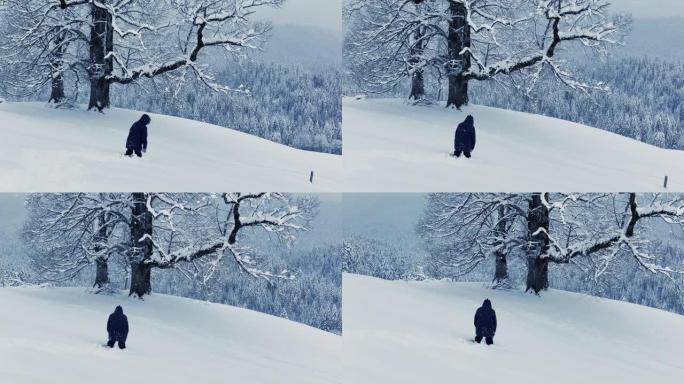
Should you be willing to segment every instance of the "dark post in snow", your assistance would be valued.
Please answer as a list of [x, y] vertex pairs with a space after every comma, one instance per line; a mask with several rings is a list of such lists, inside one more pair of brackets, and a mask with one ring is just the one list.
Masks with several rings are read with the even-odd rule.
[[310, 177], [309, 179], [310, 183], [313, 183], [314, 173], [314, 171], [311, 171], [310, 173]]
[[668, 176], [666, 175], [664, 179], [664, 186], [663, 184], [664, 189], [667, 189], [668, 180]]
[[548, 278], [548, 259], [541, 257], [548, 251], [549, 243], [549, 239], [547, 235], [549, 228], [549, 211], [547, 206], [543, 204], [541, 193], [533, 193], [529, 202], [528, 219], [527, 259], [528, 269], [526, 284], [526, 292], [532, 290], [537, 294], [541, 291], [547, 289], [549, 285]]
[[144, 193], [132, 193], [133, 201], [130, 232], [131, 234], [131, 247], [129, 256], [131, 271], [131, 284], [129, 295], [135, 295], [141, 298], [145, 295], [151, 293], [151, 266], [147, 262], [150, 258], [153, 251], [153, 247], [151, 239], [147, 238], [143, 239], [146, 235], [152, 236], [153, 221], [152, 214], [148, 211], [147, 204], [147, 195]]

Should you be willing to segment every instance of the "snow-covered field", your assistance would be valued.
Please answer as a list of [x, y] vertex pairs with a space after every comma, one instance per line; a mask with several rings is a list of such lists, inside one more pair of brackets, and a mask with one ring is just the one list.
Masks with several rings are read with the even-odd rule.
[[[82, 110], [54, 110], [40, 103], [0, 103], [0, 191], [40, 192], [75, 191], [233, 191], [260, 190], [289, 192], [338, 191], [342, 186], [341, 156], [299, 150], [233, 130], [187, 119], [151, 114], [148, 152], [142, 159], [122, 157], [129, 128], [141, 116], [140, 112], [113, 108], [104, 115]], [[314, 183], [309, 183], [310, 171], [314, 171]]]
[[[344, 98], [343, 103], [344, 164], [346, 176], [345, 190], [350, 191], [391, 191], [412, 192], [467, 191], [501, 191], [514, 192], [535, 190], [591, 192], [604, 191], [628, 191], [643, 192], [663, 190], [664, 176], [669, 176], [668, 190], [684, 190], [684, 151], [665, 150], [605, 131], [557, 119], [536, 115], [474, 105], [464, 108], [462, 112], [440, 106], [410, 106], [400, 99], [362, 99]], [[454, 129], [468, 114], [474, 115], [477, 137], [476, 148], [471, 159], [448, 157], [453, 150]]]
[[[0, 293], [0, 382], [16, 384], [55, 383], [82, 384], [133, 383], [246, 383], [297, 383], [340, 383], [340, 361], [341, 337], [297, 323], [253, 311], [170, 296], [155, 294], [142, 301], [121, 296], [102, 296], [86, 294], [83, 289], [47, 288], [1, 288]], [[111, 349], [101, 346], [106, 340], [106, 319], [116, 305], [122, 305], [128, 317], [130, 329], [126, 350]]]
[[[344, 333], [343, 346], [345, 361], [343, 381], [356, 384], [407, 383], [523, 383], [532, 384], [621, 383], [681, 383], [684, 377], [684, 316], [637, 305], [566, 292], [551, 290], [538, 297], [517, 291], [492, 291], [477, 283], [422, 282], [392, 282], [363, 276], [344, 274], [343, 280]], [[490, 298], [499, 319], [494, 346], [479, 345], [470, 341], [474, 336], [473, 315], [485, 298]]]

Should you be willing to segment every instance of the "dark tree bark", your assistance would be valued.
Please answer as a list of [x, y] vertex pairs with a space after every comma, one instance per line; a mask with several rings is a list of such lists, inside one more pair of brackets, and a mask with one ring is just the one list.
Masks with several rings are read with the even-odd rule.
[[153, 218], [146, 205], [147, 197], [145, 193], [132, 193], [133, 202], [130, 232], [131, 234], [131, 248], [129, 256], [131, 271], [131, 283], [129, 295], [134, 295], [141, 298], [146, 295], [151, 293], [151, 270], [152, 266], [148, 262], [150, 259], [153, 251], [153, 247], [151, 239], [143, 237], [146, 235], [152, 236], [153, 222]]
[[540, 291], [548, 289], [549, 285], [548, 280], [548, 258], [542, 257], [547, 253], [549, 245], [549, 240], [547, 234], [549, 227], [549, 210], [542, 202], [542, 197], [541, 193], [533, 193], [529, 202], [528, 219], [528, 234], [527, 263], [528, 269], [526, 283], [526, 292], [532, 289], [537, 295]]
[[[110, 13], [106, 10], [92, 3], [91, 10], [92, 22], [90, 40], [90, 65], [89, 69], [90, 81], [90, 98], [88, 108], [90, 110], [95, 108], [99, 111], [110, 107], [110, 83], [106, 76], [111, 75], [113, 68], [113, 58], [107, 55], [113, 51], [113, 37], [112, 18]], [[101, 0], [101, 3], [106, 4], [107, 0]]]
[[[105, 254], [96, 259], [96, 274], [94, 286], [99, 289], [106, 287], [109, 283], [108, 268], [108, 260]], [[104, 212], [99, 214], [97, 221], [98, 227], [95, 239], [95, 245], [96, 243], [95, 251], [99, 252], [103, 250], [108, 239], [108, 231], [105, 213]]]
[[471, 32], [466, 17], [466, 9], [465, 5], [461, 3], [451, 2], [449, 6], [450, 17], [448, 29], [447, 44], [448, 56], [447, 69], [448, 87], [447, 108], [452, 106], [459, 108], [468, 104], [468, 80], [462, 73], [470, 67], [470, 56], [467, 54], [462, 54], [463, 49], [471, 47]]
[[425, 95], [424, 78], [424, 73], [422, 69], [417, 69], [412, 73], [411, 89], [409, 99], [418, 100], [423, 99]]
[[96, 276], [94, 286], [99, 289], [105, 288], [109, 284], [108, 267], [108, 263], [106, 259], [98, 258], [96, 261]]
[[[504, 244], [500, 244], [499, 248], [495, 252], [495, 275], [494, 280], [495, 284], [503, 284], [508, 280], [507, 259], [507, 254], [505, 250]], [[500, 206], [498, 210], [498, 220], [496, 227], [497, 236], [505, 242], [507, 227], [506, 210], [506, 206]]]
[[66, 98], [64, 89], [63, 66], [63, 60], [66, 49], [65, 38], [62, 33], [58, 33], [53, 43], [54, 45], [51, 51], [51, 57], [50, 61], [51, 71], [51, 93], [48, 102], [49, 103], [61, 104]]
[[414, 35], [414, 41], [410, 51], [411, 59], [408, 61], [413, 68], [410, 94], [409, 99], [418, 100], [423, 99], [425, 95], [424, 76], [424, 72], [422, 68], [415, 68], [418, 63], [423, 60], [425, 45], [424, 36], [426, 35], [420, 26]]

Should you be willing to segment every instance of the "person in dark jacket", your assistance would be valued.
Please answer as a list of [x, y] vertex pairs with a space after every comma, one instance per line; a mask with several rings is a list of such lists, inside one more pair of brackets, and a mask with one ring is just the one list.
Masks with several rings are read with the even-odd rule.
[[126, 151], [125, 155], [130, 157], [135, 153], [138, 157], [142, 157], [142, 152], [146, 152], [147, 146], [147, 125], [150, 123], [151, 119], [146, 113], [140, 119], [133, 124], [129, 131], [126, 143]]
[[107, 346], [113, 349], [115, 342], [118, 342], [118, 346], [121, 350], [126, 348], [125, 344], [129, 329], [127, 317], [123, 312], [122, 306], [116, 306], [114, 313], [110, 314], [107, 324], [108, 339]]
[[459, 157], [463, 153], [466, 158], [470, 158], [475, 146], [476, 139], [474, 123], [474, 118], [469, 114], [464, 121], [459, 124], [456, 130], [454, 140], [454, 156]]
[[476, 330], [475, 342], [480, 343], [484, 337], [487, 345], [492, 345], [497, 326], [496, 314], [492, 307], [489, 299], [485, 299], [481, 307], [476, 310], [474, 319], [474, 323]]

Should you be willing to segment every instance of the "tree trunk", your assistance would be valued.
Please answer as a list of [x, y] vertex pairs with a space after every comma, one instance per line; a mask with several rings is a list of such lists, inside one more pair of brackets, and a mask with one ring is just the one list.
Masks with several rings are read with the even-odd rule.
[[421, 63], [423, 59], [425, 47], [425, 43], [424, 39], [425, 33], [423, 29], [419, 27], [413, 36], [414, 40], [411, 45], [409, 62], [412, 71], [411, 88], [409, 99], [418, 100], [423, 99], [425, 95], [424, 76], [424, 71]]
[[106, 249], [106, 245], [108, 241], [108, 231], [106, 217], [104, 211], [98, 215], [97, 222], [97, 232], [95, 238], [95, 245], [94, 250], [98, 256], [95, 261], [96, 263], [96, 273], [94, 287], [100, 289], [104, 288], [109, 284], [108, 267], [108, 254], [101, 254], [99, 253]]
[[143, 296], [151, 293], [151, 267], [147, 265], [143, 262], [131, 262], [131, 284], [129, 294], [129, 296], [135, 296], [142, 298]]
[[152, 243], [149, 238], [144, 238], [146, 234], [152, 236], [153, 221], [151, 213], [148, 211], [146, 203], [147, 197], [145, 193], [132, 193], [133, 201], [130, 234], [131, 232], [131, 247], [129, 255], [129, 259], [131, 268], [131, 283], [129, 295], [134, 295], [141, 298], [145, 295], [151, 293], [151, 267], [147, 262], [151, 257], [153, 250]]
[[99, 257], [96, 261], [96, 276], [95, 280], [94, 287], [101, 289], [107, 287], [109, 283], [108, 268], [108, 264], [107, 260]]
[[51, 93], [48, 102], [49, 103], [61, 104], [66, 98], [64, 88], [63, 69], [63, 58], [66, 51], [66, 46], [64, 43], [65, 38], [62, 33], [58, 33], [54, 41], [54, 46], [52, 47], [50, 60], [51, 74]]
[[[113, 67], [113, 58], [109, 56], [113, 49], [113, 37], [112, 18], [109, 12], [95, 4], [91, 4], [91, 10], [92, 22], [89, 51], [90, 55], [90, 65], [89, 69], [90, 81], [90, 97], [88, 109], [96, 108], [99, 112], [110, 106], [110, 84], [106, 77], [112, 73]], [[100, 0], [104, 4], [108, 2], [105, 0]]]
[[468, 80], [462, 76], [463, 72], [469, 68], [471, 59], [469, 55], [463, 53], [463, 49], [471, 47], [471, 33], [470, 28], [467, 22], [467, 12], [464, 4], [455, 2], [451, 2], [449, 6], [450, 17], [448, 29], [447, 42], [448, 60], [446, 67], [448, 82], [448, 87], [447, 108], [452, 106], [459, 108], [468, 104]]
[[533, 290], [537, 295], [540, 291], [548, 289], [549, 285], [548, 280], [548, 259], [543, 257], [548, 250], [549, 242], [547, 234], [549, 227], [549, 213], [548, 209], [542, 202], [542, 198], [541, 193], [533, 193], [529, 202], [528, 223], [527, 272], [526, 291]]
[[424, 74], [422, 69], [415, 69], [412, 75], [411, 90], [410, 94], [409, 99], [418, 100], [423, 99], [425, 95], [424, 78]]
[[468, 81], [460, 75], [448, 75], [448, 86], [447, 107], [455, 106], [458, 110], [463, 106], [468, 104], [469, 100], [468, 93]]
[[[507, 255], [506, 244], [499, 244], [499, 246], [495, 252], [495, 273], [494, 280], [495, 286], [501, 286], [508, 285]], [[500, 206], [498, 212], [498, 221], [496, 227], [497, 236], [505, 242], [507, 228], [506, 211], [505, 206]]]

